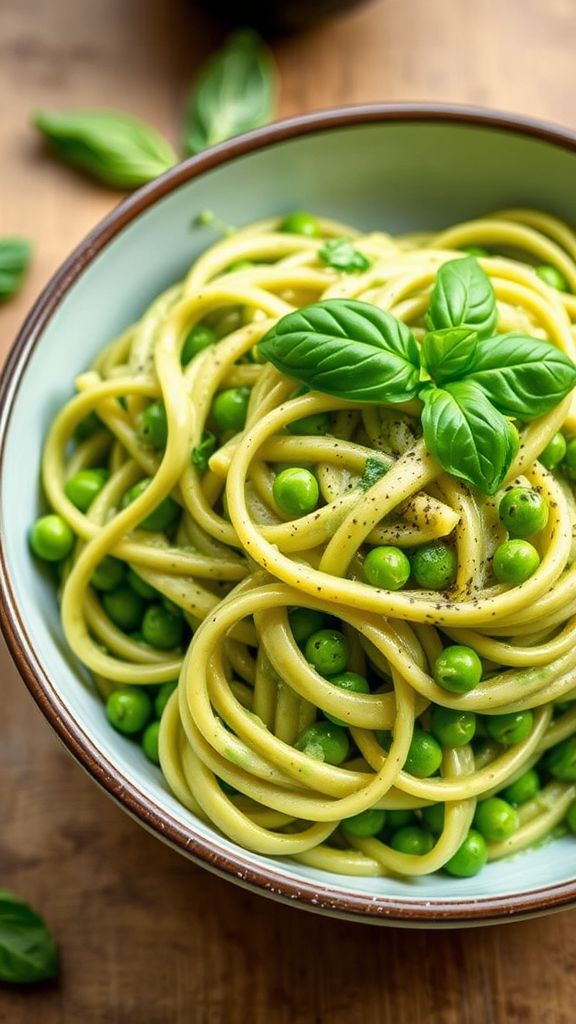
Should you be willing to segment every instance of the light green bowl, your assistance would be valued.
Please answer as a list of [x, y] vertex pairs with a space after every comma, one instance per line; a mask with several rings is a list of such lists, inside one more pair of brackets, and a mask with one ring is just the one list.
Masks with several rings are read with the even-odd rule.
[[389, 878], [367, 879], [325, 874], [297, 864], [248, 853], [196, 819], [170, 795], [158, 770], [146, 761], [140, 750], [110, 729], [87, 675], [65, 648], [53, 589], [38, 572], [28, 553], [26, 531], [39, 510], [39, 456], [50, 420], [71, 393], [73, 381], [105, 343], [141, 315], [154, 296], [172, 282], [215, 237], [210, 228], [194, 229], [194, 216], [207, 208], [232, 225], [295, 209], [306, 209], [372, 230], [406, 231], [436, 228], [507, 206], [536, 206], [576, 223], [576, 135], [555, 128], [482, 112], [449, 108], [382, 106], [337, 111], [288, 121], [234, 140], [181, 165], [125, 202], [86, 239], [47, 287], [24, 326], [7, 363], [1, 383], [1, 442], [2, 626], [19, 670], [49, 721], [78, 760], [129, 813], [177, 850], [236, 882], [298, 906], [377, 923], [457, 926], [550, 911], [576, 902], [576, 842], [568, 837], [490, 866], [476, 878], [461, 880], [439, 875], [408, 881]]

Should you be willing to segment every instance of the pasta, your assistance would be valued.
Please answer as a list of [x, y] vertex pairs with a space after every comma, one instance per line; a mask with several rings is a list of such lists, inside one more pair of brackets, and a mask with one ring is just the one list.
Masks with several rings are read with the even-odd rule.
[[[419, 876], [445, 867], [460, 875], [552, 836], [576, 815], [576, 644], [575, 500], [568, 461], [548, 469], [539, 457], [576, 433], [571, 393], [530, 421], [504, 414], [521, 441], [498, 488], [489, 496], [443, 468], [422, 437], [422, 401], [364, 402], [304, 388], [263, 358], [258, 344], [292, 311], [332, 300], [366, 303], [408, 325], [422, 347], [431, 293], [440, 268], [470, 251], [495, 290], [499, 334], [516, 333], [550, 342], [573, 360], [576, 355], [576, 235], [568, 226], [536, 210], [507, 210], [435, 233], [394, 237], [312, 217], [297, 231], [279, 217], [250, 225], [217, 242], [76, 380], [76, 395], [58, 412], [46, 441], [41, 479], [50, 509], [74, 534], [74, 550], [60, 562], [62, 626], [70, 649], [91, 672], [104, 701], [127, 687], [168, 698], [159, 725], [159, 761], [167, 784], [183, 805], [251, 852], [292, 857], [316, 868], [346, 874]], [[545, 514], [530, 542], [535, 568], [522, 582], [495, 576], [495, 556], [508, 539], [500, 500], [513, 488], [523, 488]], [[457, 691], [442, 684], [439, 665], [451, 665], [459, 649], [483, 678]], [[442, 586], [415, 570], [417, 554], [423, 550], [455, 562], [453, 576]], [[402, 583], [388, 587], [369, 582], [367, 554], [387, 550], [385, 571], [405, 572]], [[101, 475], [92, 500], [78, 498], [78, 479], [97, 468]], [[337, 672], [326, 671], [322, 659], [333, 658]]]

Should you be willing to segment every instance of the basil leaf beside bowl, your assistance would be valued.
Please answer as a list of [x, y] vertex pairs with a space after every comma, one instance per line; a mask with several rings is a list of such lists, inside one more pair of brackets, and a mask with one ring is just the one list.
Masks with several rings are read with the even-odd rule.
[[495, 294], [490, 279], [474, 257], [465, 257], [448, 261], [439, 268], [431, 295], [428, 312], [424, 321], [429, 330], [434, 330], [455, 327], [467, 327], [476, 331], [479, 338], [488, 337], [494, 333], [497, 321], [497, 312]]
[[333, 299], [317, 303], [291, 313], [281, 319], [262, 340], [258, 347], [261, 355], [283, 373], [316, 390], [351, 401], [397, 403], [409, 401], [416, 396], [419, 385], [419, 350], [410, 329], [391, 315], [369, 304], [354, 300]]
[[106, 184], [119, 188], [131, 188], [139, 186], [156, 178], [178, 162], [178, 157], [170, 145], [155, 129], [138, 119], [113, 111], [83, 110], [66, 112], [38, 112], [32, 121], [38, 129], [48, 140], [56, 155], [63, 161], [79, 167]]
[[54, 941], [41, 917], [31, 908], [8, 892], [1, 890], [0, 895], [0, 982], [21, 983], [36, 982], [55, 977], [58, 972], [58, 956]]
[[510, 333], [481, 341], [478, 345], [473, 369], [467, 378], [478, 386], [497, 409], [505, 415], [530, 420], [545, 414], [555, 407], [576, 385], [576, 367], [572, 360], [550, 342], [517, 333]]
[[495, 409], [479, 386], [469, 381], [457, 381], [442, 388], [430, 387], [421, 393], [424, 404], [422, 423], [426, 447], [443, 469], [489, 495], [494, 494], [501, 485], [519, 448], [519, 436], [511, 422]]
[[185, 117], [184, 146], [186, 154], [193, 155], [215, 144], [268, 123], [274, 115], [277, 89], [275, 65], [268, 49], [257, 34], [249, 30], [242, 30], [230, 36], [225, 45], [207, 64], [190, 96]]
[[467, 374], [474, 365], [475, 356], [477, 347], [477, 333], [466, 326], [433, 331], [427, 334], [422, 342], [421, 357], [423, 365], [432, 378], [438, 383], [461, 377]]
[[0, 242], [0, 301], [4, 301], [17, 293], [21, 286], [29, 265], [31, 253], [31, 245], [27, 240], [18, 238], [2, 238]]

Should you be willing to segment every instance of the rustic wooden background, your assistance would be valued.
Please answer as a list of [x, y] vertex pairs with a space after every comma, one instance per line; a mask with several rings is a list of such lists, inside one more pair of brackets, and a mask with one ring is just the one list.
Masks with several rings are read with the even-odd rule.
[[[0, 883], [41, 907], [59, 940], [63, 965], [61, 981], [32, 990], [0, 990], [0, 1021], [5, 1024], [235, 1024], [439, 1024], [574, 1024], [576, 1010], [576, 911], [538, 921], [482, 930], [436, 933], [375, 929], [318, 918], [247, 894], [194, 867], [150, 837], [100, 793], [65, 754], [3, 654], [0, 723]], [[0, 309], [0, 343], [5, 354], [29, 305], [59, 262], [120, 197], [47, 160], [28, 125], [30, 112], [39, 106], [118, 106], [153, 121], [176, 142], [185, 95], [196, 67], [220, 34], [187, 0], [0, 0], [0, 234], [21, 233], [36, 241], [33, 270], [20, 298]], [[357, 101], [421, 99], [478, 103], [548, 118], [576, 128], [576, 0], [375, 0], [341, 18], [275, 47], [282, 75], [283, 115]]]

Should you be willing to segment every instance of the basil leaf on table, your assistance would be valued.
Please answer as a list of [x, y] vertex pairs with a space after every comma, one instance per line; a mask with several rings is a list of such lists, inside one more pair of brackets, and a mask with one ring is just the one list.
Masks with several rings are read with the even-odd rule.
[[169, 144], [155, 129], [138, 119], [113, 111], [84, 110], [65, 112], [40, 112], [34, 116], [33, 122], [40, 132], [48, 139], [55, 154], [63, 161], [79, 167], [106, 184], [120, 188], [134, 188], [152, 180], [176, 164], [178, 160], [177, 155]]
[[36, 982], [55, 977], [58, 971], [58, 957], [54, 941], [41, 917], [30, 907], [8, 892], [1, 889], [0, 894], [0, 982], [23, 983]]
[[425, 443], [429, 452], [445, 470], [489, 495], [494, 494], [501, 485], [519, 448], [519, 437], [514, 427], [488, 400], [479, 386], [469, 381], [460, 381], [446, 384], [445, 388], [430, 387], [421, 393], [424, 404], [422, 423]]
[[398, 403], [409, 401], [416, 396], [419, 385], [419, 350], [410, 329], [391, 315], [367, 303], [355, 300], [332, 299], [310, 305], [285, 316], [268, 332], [258, 346], [261, 355], [287, 376], [306, 384], [309, 388], [352, 401]]
[[474, 257], [464, 257], [446, 262], [438, 269], [425, 321], [429, 330], [434, 330], [461, 326], [475, 330], [479, 338], [487, 337], [493, 334], [497, 320], [497, 311], [494, 289], [488, 276]]
[[193, 155], [210, 146], [265, 124], [271, 120], [274, 114], [277, 90], [275, 65], [268, 49], [257, 34], [247, 29], [232, 34], [224, 46], [207, 64], [190, 96], [185, 117], [184, 148], [187, 155]]
[[550, 342], [517, 333], [511, 333], [479, 342], [472, 371], [467, 378], [478, 386], [497, 409], [505, 415], [525, 419], [533, 419], [551, 411], [576, 385], [576, 367], [570, 358]]
[[2, 238], [0, 242], [0, 302], [7, 299], [18, 292], [28, 268], [31, 254], [31, 245], [27, 240], [16, 238]]
[[464, 376], [473, 367], [474, 363], [478, 340], [476, 332], [466, 327], [447, 328], [430, 332], [425, 337], [422, 344], [421, 357], [423, 365], [433, 379], [439, 383]]
[[326, 242], [324, 246], [320, 249], [318, 254], [321, 261], [334, 269], [350, 273], [366, 271], [371, 265], [370, 260], [362, 253], [353, 247], [350, 241], [343, 239], [333, 239]]

